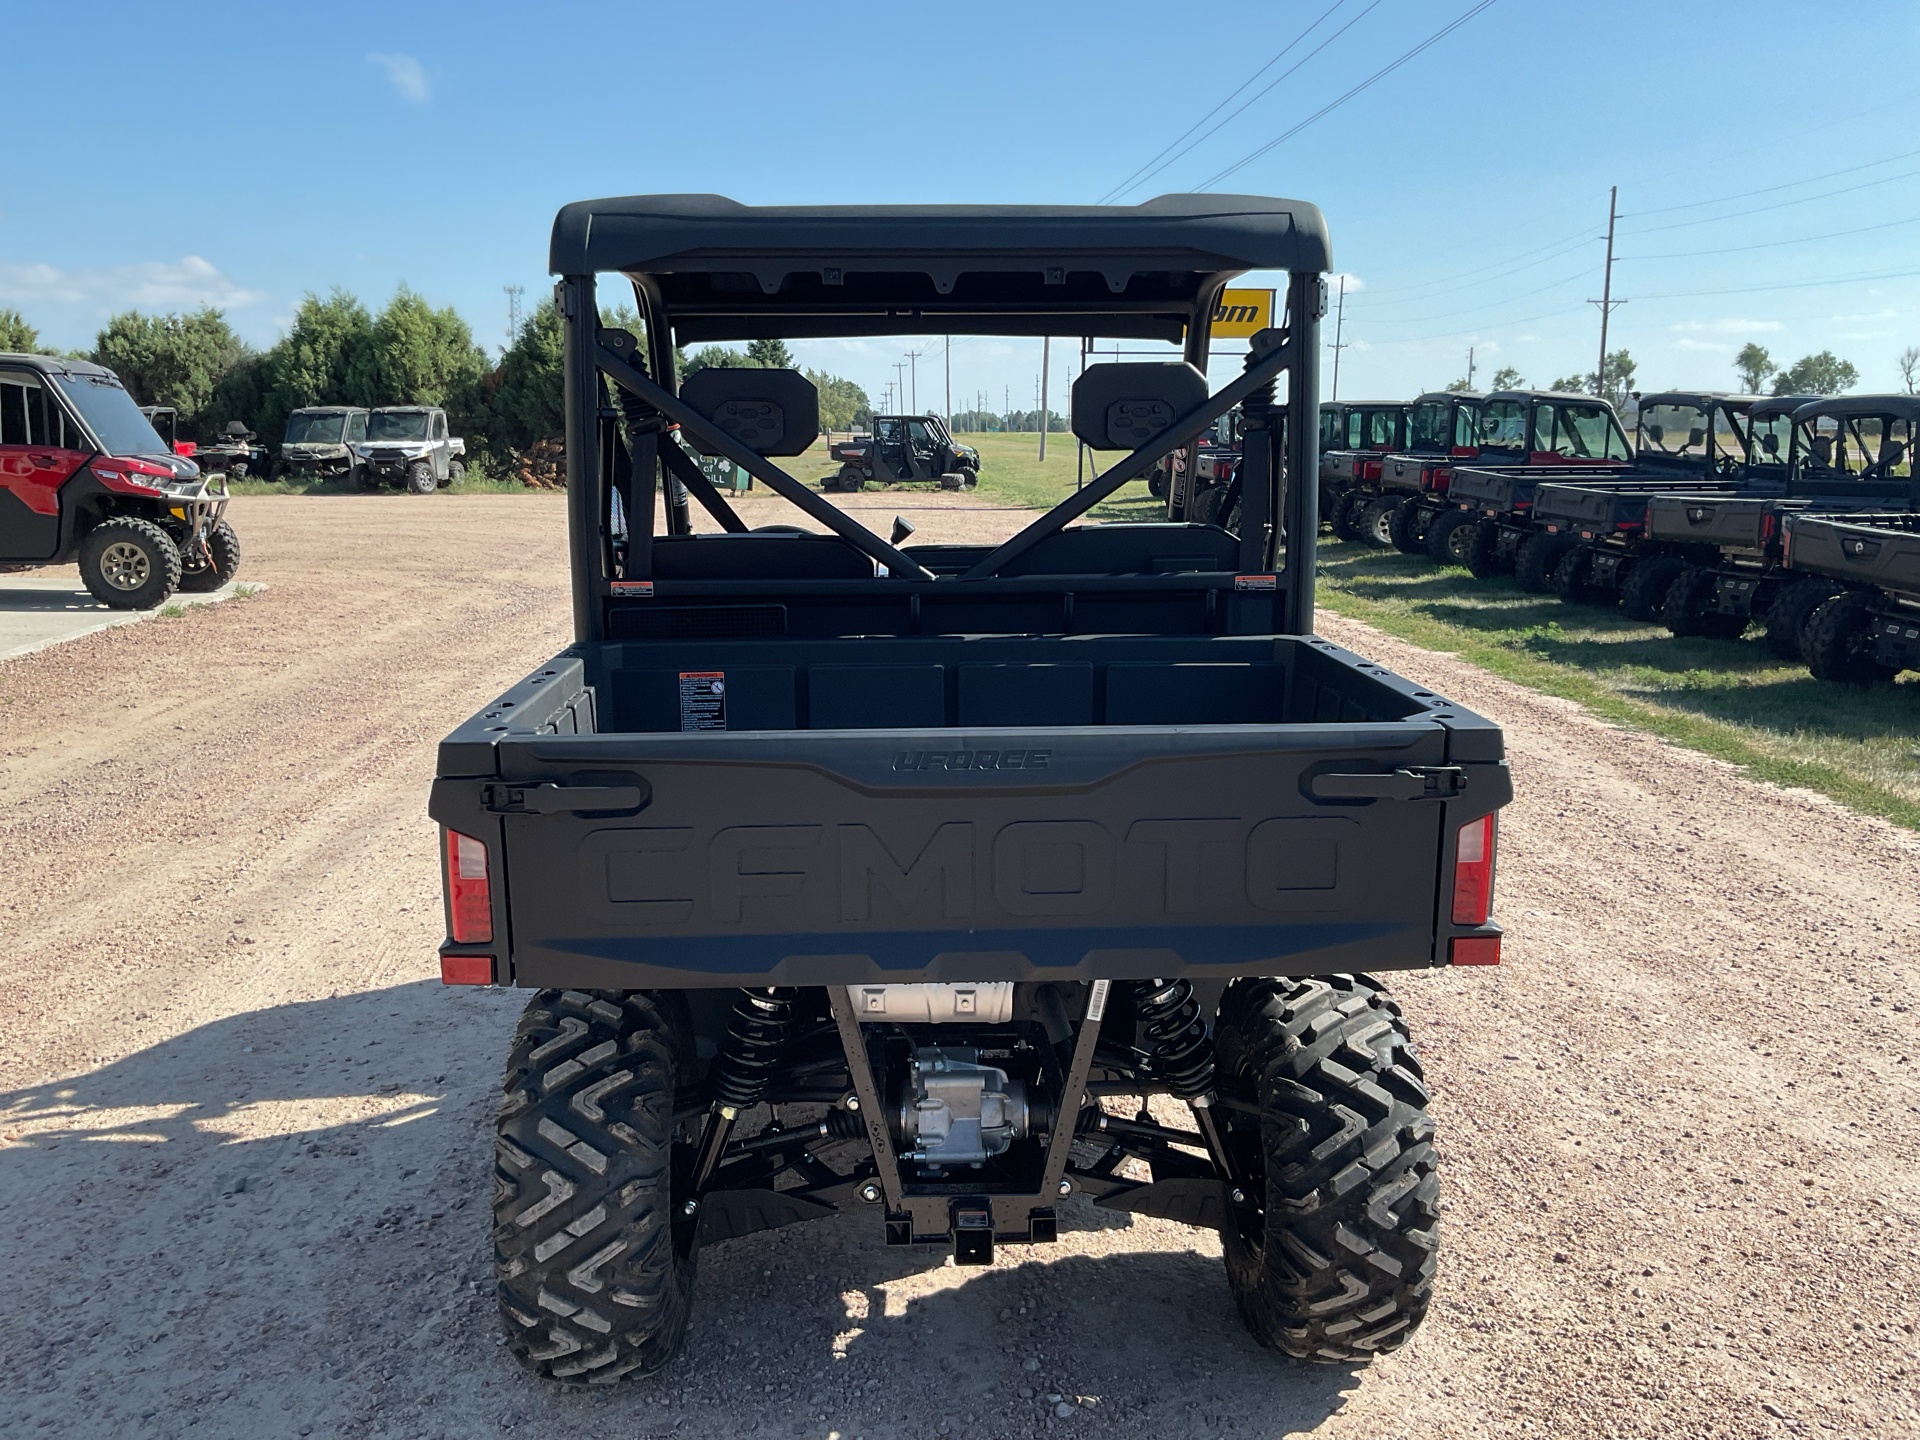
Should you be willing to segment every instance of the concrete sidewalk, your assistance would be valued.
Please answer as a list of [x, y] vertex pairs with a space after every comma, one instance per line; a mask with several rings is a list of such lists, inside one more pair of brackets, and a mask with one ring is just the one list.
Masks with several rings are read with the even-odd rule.
[[110, 628], [148, 620], [170, 607], [184, 607], [221, 602], [244, 589], [250, 593], [266, 587], [237, 580], [209, 593], [177, 593], [163, 606], [143, 611], [114, 610], [100, 604], [84, 589], [73, 566], [64, 566], [33, 574], [0, 576], [0, 662]]

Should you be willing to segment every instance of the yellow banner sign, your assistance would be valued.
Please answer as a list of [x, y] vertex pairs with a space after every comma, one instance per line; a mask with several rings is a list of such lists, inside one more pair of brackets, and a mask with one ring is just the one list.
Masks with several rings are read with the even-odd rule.
[[1212, 338], [1249, 338], [1259, 331], [1272, 326], [1275, 291], [1271, 289], [1239, 289], [1229, 288], [1222, 291], [1212, 319]]

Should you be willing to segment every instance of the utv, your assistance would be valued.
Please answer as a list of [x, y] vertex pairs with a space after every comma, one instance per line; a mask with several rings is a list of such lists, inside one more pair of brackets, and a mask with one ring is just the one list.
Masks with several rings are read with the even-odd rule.
[[1379, 545], [1381, 538], [1405, 554], [1429, 554], [1442, 563], [1465, 563], [1459, 531], [1436, 530], [1433, 521], [1452, 516], [1446, 501], [1455, 463], [1479, 458], [1479, 428], [1486, 397], [1475, 392], [1433, 392], [1418, 398], [1409, 411], [1407, 452], [1383, 456], [1376, 475], [1378, 509], [1360, 513], [1353, 527], [1365, 538]]
[[[1611, 404], [1591, 396], [1562, 392], [1508, 391], [1491, 393], [1483, 406], [1476, 443], [1480, 454], [1475, 465], [1456, 465], [1448, 483], [1451, 506], [1475, 522], [1469, 539], [1447, 536], [1448, 554], [1463, 553], [1468, 568], [1479, 578], [1514, 571], [1523, 589], [1542, 594], [1549, 588], [1552, 573], [1567, 543], [1559, 536], [1541, 536], [1545, 544], [1528, 544], [1536, 536], [1531, 514], [1537, 485], [1543, 481], [1600, 480], [1625, 472], [1631, 462], [1631, 450]], [[1432, 522], [1435, 529], [1451, 522], [1443, 519]]]
[[1544, 551], [1555, 556], [1547, 587], [1571, 602], [1610, 605], [1619, 600], [1632, 618], [1650, 622], [1664, 617], [1667, 591], [1690, 563], [1712, 557], [1697, 546], [1649, 538], [1649, 506], [1660, 497], [1702, 498], [1754, 493], [1748, 477], [1749, 413], [1760, 398], [1707, 392], [1664, 392], [1640, 395], [1633, 468], [1605, 478], [1541, 483], [1535, 489], [1531, 521], [1537, 533], [1552, 537]]
[[101, 603], [116, 609], [149, 609], [164, 603], [177, 589], [211, 592], [233, 577], [241, 560], [238, 538], [225, 518], [226, 488], [214, 490], [192, 459], [172, 453], [113, 372], [89, 362], [40, 355], [0, 354], [0, 572], [76, 563], [85, 588]]
[[406, 489], [415, 494], [430, 494], [464, 477], [465, 439], [451, 438], [445, 410], [431, 406], [394, 406], [377, 408], [367, 413], [365, 442], [351, 448], [362, 463], [355, 484], [361, 489], [377, 483]]
[[1799, 574], [1836, 580], [1843, 588], [1812, 610], [1802, 633], [1802, 651], [1810, 672], [1820, 679], [1860, 686], [1891, 680], [1903, 669], [1920, 669], [1920, 514], [1910, 512], [1873, 515], [1791, 515], [1784, 518], [1786, 567]]
[[369, 411], [354, 406], [315, 406], [298, 409], [289, 413], [279, 459], [272, 472], [272, 479], [346, 479], [351, 488], [361, 489], [364, 481], [365, 462], [360, 459], [357, 448], [366, 442]]
[[[1439, 1207], [1433, 1120], [1403, 1011], [1374, 972], [1497, 962], [1501, 933], [1489, 920], [1496, 814], [1512, 793], [1496, 725], [1313, 634], [1317, 370], [1330, 248], [1315, 206], [1260, 197], [1166, 196], [1135, 207], [919, 206], [746, 207], [716, 196], [669, 195], [575, 203], [556, 219], [575, 642], [444, 739], [429, 811], [443, 829], [444, 981], [533, 988], [507, 1060], [495, 1151], [495, 1271], [509, 1350], [538, 1375], [595, 1383], [660, 1370], [682, 1345], [700, 1246], [853, 1210], [891, 1247], [940, 1246], [960, 1265], [990, 1265], [1001, 1245], [1050, 1243], [1086, 1202], [1218, 1230], [1242, 1318], [1260, 1343], [1293, 1357], [1360, 1362], [1405, 1343], [1431, 1303]], [[774, 463], [815, 443], [817, 395], [797, 371], [709, 368], [673, 388], [675, 346], [763, 337], [883, 336], [932, 330], [959, 335], [1083, 335], [1179, 343], [1182, 361], [1091, 365], [1072, 387], [1076, 436], [1123, 459], [1003, 544], [889, 544]], [[1072, 523], [1239, 404], [1244, 412], [1241, 525]], [[1208, 394], [1210, 324], [1220, 287], [1252, 268], [1289, 270], [1285, 326], [1255, 335], [1241, 376]], [[750, 530], [681, 449], [680, 439], [739, 464], [820, 528]], [[601, 327], [596, 271], [629, 279], [640, 334]], [[720, 530], [692, 533], [690, 495]]]
[[1376, 495], [1383, 456], [1407, 446], [1407, 422], [1411, 406], [1404, 402], [1367, 401], [1363, 402], [1324, 402], [1319, 409], [1320, 441], [1319, 478], [1321, 511], [1337, 538], [1350, 541], [1365, 538], [1359, 524], [1363, 511]]
[[176, 407], [157, 405], [138, 406], [141, 414], [146, 417], [166, 446], [167, 453], [192, 458], [197, 450], [196, 442], [180, 440], [178, 436], [178, 420]]
[[866, 483], [888, 484], [937, 481], [944, 490], [970, 489], [977, 485], [980, 459], [977, 449], [956, 442], [938, 416], [874, 416], [873, 434], [832, 445], [830, 453], [842, 466], [823, 486], [828, 491], [860, 491]]

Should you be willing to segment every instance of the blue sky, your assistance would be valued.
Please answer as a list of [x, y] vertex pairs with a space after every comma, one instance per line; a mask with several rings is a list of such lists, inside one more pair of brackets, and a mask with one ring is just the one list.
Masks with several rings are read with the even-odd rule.
[[[377, 305], [402, 281], [465, 314], [485, 344], [504, 340], [507, 283], [542, 295], [547, 231], [560, 203], [605, 194], [712, 190], [753, 204], [927, 201], [1085, 203], [1103, 199], [1208, 115], [1191, 148], [1121, 198], [1198, 188], [1298, 196], [1324, 207], [1348, 290], [1341, 393], [1405, 396], [1463, 375], [1472, 345], [1482, 383], [1506, 363], [1536, 384], [1593, 367], [1608, 186], [1621, 187], [1612, 343], [1632, 350], [1642, 386], [1732, 386], [1731, 355], [1752, 339], [1783, 361], [1828, 347], [1860, 366], [1863, 390], [1900, 388], [1895, 356], [1920, 340], [1920, 96], [1910, 82], [1920, 11], [1910, 0], [1708, 3], [1497, 0], [1357, 97], [1256, 154], [1460, 16], [1477, 0], [1297, 0], [1176, 5], [1129, 0], [1046, 4], [433, 5], [9, 6], [9, 50], [41, 60], [8, 68], [18, 139], [0, 176], [0, 304], [20, 307], [53, 345], [84, 346], [111, 311], [219, 305], [254, 344], [270, 344], [305, 292], [341, 285]], [[877, 396], [906, 349], [919, 348], [919, 406], [943, 408], [944, 348], [938, 341], [796, 345], [804, 360], [853, 376]], [[1038, 343], [968, 340], [951, 352], [955, 408], [981, 392], [1030, 406], [1039, 370]], [[1055, 345], [1055, 397], [1078, 360], [1074, 341]]]

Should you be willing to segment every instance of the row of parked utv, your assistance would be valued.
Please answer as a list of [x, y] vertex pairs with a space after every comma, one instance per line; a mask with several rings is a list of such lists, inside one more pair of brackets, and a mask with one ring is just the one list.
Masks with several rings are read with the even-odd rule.
[[447, 414], [441, 407], [422, 405], [393, 406], [370, 409], [347, 406], [319, 406], [296, 409], [288, 417], [279, 455], [275, 457], [241, 421], [230, 421], [211, 442], [179, 439], [175, 407], [151, 404], [140, 408], [174, 453], [193, 459], [203, 472], [236, 480], [251, 476], [272, 480], [344, 480], [355, 491], [385, 486], [427, 495], [464, 477], [465, 440], [451, 435]]
[[1777, 656], [1803, 662], [1820, 679], [1865, 686], [1920, 667], [1920, 499], [1912, 459], [1920, 396], [1760, 397], [1698, 392], [1640, 394], [1632, 445], [1611, 406], [1590, 396], [1532, 391], [1428, 394], [1412, 402], [1342, 402], [1321, 407], [1321, 514], [1338, 537], [1467, 567], [1477, 577], [1512, 574], [1522, 589], [1584, 604], [1619, 605], [1635, 620], [1664, 623], [1675, 635], [1737, 638], [1758, 622]]

